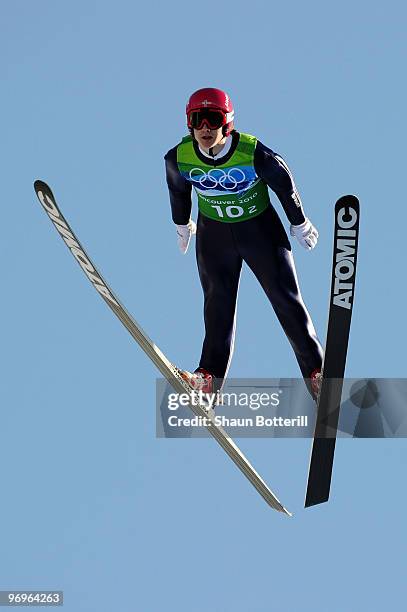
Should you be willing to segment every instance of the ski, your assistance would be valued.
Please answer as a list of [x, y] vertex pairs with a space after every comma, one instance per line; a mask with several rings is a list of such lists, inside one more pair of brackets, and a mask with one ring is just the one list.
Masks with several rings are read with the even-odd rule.
[[[92, 262], [59, 209], [50, 187], [42, 181], [38, 180], [34, 182], [34, 189], [39, 200], [58, 232], [88, 278], [100, 295], [165, 378], [178, 393], [191, 393], [192, 389], [182, 377], [181, 372], [175, 365], [171, 363], [159, 348], [149, 338], [120, 302], [96, 268]], [[270, 507], [291, 517], [290, 512], [283, 506], [225, 430], [215, 424], [214, 415], [208, 412], [205, 406], [191, 402], [190, 407], [195, 415], [207, 419], [209, 432], [264, 499]]]
[[340, 408], [353, 305], [358, 245], [360, 208], [358, 199], [353, 195], [347, 195], [340, 198], [335, 204], [335, 228], [330, 298], [326, 344], [322, 372], [323, 376], [317, 404], [317, 415], [308, 478], [305, 505], [307, 507], [328, 501], [329, 497]]

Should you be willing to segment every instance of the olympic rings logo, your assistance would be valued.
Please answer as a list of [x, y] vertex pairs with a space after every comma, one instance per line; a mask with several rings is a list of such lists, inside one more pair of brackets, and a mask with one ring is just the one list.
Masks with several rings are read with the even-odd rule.
[[232, 191], [240, 184], [245, 182], [247, 178], [244, 172], [239, 168], [230, 168], [226, 173], [223, 169], [212, 168], [207, 173], [201, 168], [194, 168], [190, 170], [189, 175], [190, 180], [193, 182], [199, 183], [201, 187], [205, 187], [211, 189], [213, 189], [219, 186], [226, 190]]

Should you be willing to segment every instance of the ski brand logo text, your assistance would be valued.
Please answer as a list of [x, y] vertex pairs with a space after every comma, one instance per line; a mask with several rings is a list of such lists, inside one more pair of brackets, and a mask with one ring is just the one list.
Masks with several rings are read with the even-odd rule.
[[73, 255], [87, 276], [99, 293], [113, 305], [120, 307], [116, 300], [108, 289], [77, 241], [71, 232], [67, 224], [53, 201], [48, 194], [38, 191], [37, 194], [40, 201], [54, 225], [71, 251]]
[[352, 302], [354, 286], [357, 230], [358, 214], [356, 210], [349, 205], [340, 209], [337, 215], [337, 225], [335, 255], [335, 273], [333, 297], [333, 304], [350, 310], [352, 306]]

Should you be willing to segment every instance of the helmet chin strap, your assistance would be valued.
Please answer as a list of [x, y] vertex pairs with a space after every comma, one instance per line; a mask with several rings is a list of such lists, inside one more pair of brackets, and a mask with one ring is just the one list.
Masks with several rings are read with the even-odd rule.
[[213, 152], [214, 147], [215, 147], [221, 144], [222, 140], [223, 141], [225, 142], [222, 144], [226, 144], [227, 140], [228, 137], [223, 134], [221, 140], [216, 144], [212, 146], [209, 150], [209, 154], [211, 157], [215, 157], [214, 150]]

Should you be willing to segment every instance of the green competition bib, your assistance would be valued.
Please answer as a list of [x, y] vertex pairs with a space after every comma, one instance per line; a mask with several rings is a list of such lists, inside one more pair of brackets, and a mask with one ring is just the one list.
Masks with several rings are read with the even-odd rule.
[[240, 134], [238, 144], [232, 156], [226, 163], [216, 166], [206, 164], [196, 154], [191, 136], [184, 137], [177, 149], [177, 161], [179, 170], [182, 176], [191, 183], [197, 193], [199, 210], [203, 215], [220, 222], [233, 223], [247, 220], [261, 214], [270, 204], [269, 195], [267, 185], [257, 175], [254, 168], [254, 153], [257, 141], [256, 137], [246, 134]]

